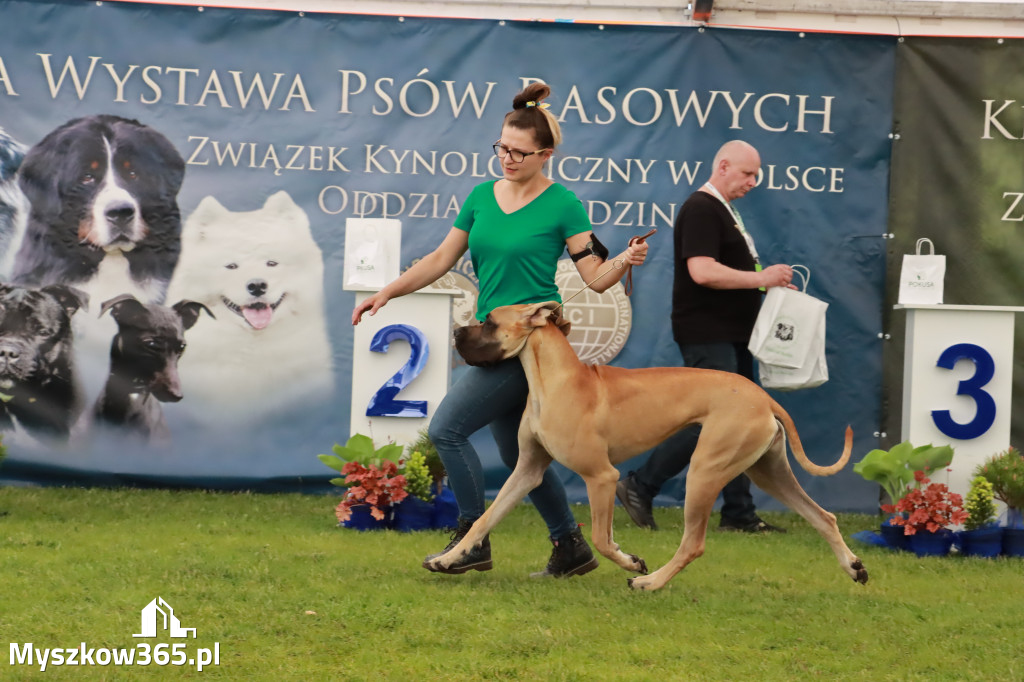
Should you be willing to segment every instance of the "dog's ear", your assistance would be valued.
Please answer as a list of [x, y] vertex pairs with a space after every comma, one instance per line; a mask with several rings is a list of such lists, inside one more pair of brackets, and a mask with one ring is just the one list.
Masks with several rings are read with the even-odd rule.
[[[560, 314], [557, 314], [555, 318], [551, 320], [565, 336], [568, 336], [571, 330], [571, 323], [564, 317]], [[560, 308], [558, 312], [560, 313], [562, 309]]]
[[61, 284], [54, 284], [42, 288], [41, 291], [53, 296], [65, 310], [69, 318], [80, 309], [84, 310], [88, 310], [88, 305], [89, 297], [87, 293], [74, 287]]
[[102, 303], [99, 316], [102, 316], [107, 310], [111, 310], [112, 317], [120, 324], [128, 321], [136, 316], [145, 314], [145, 305], [137, 300], [133, 295], [125, 293], [117, 296]]
[[216, 319], [213, 313], [203, 304], [195, 301], [187, 300], [181, 300], [173, 305], [172, 309], [178, 314], [182, 321], [183, 327], [186, 330], [190, 329], [197, 322], [201, 311], [205, 311], [211, 318]]
[[560, 314], [561, 304], [556, 301], [549, 301], [530, 305], [524, 311], [524, 315], [528, 320], [529, 325], [533, 327], [539, 327], [547, 325], [549, 320], [561, 328], [562, 323]]
[[100, 316], [107, 312], [110, 308], [123, 301], [128, 300], [136, 300], [132, 294], [124, 293], [101, 303], [101, 309], [99, 315]]

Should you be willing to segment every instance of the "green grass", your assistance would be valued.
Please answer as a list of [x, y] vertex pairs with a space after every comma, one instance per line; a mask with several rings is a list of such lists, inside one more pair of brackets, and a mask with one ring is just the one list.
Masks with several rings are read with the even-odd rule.
[[[781, 680], [1024, 680], [1021, 644], [1023, 562], [1018, 559], [919, 558], [849, 542], [871, 572], [867, 586], [855, 585], [840, 569], [823, 541], [795, 514], [765, 514], [766, 519], [790, 529], [786, 535], [756, 536], [711, 532], [706, 554], [657, 593], [631, 593], [626, 573], [604, 559], [597, 570], [579, 579], [538, 581], [526, 576], [544, 565], [551, 547], [534, 509], [521, 505], [492, 535], [495, 569], [453, 577], [428, 573], [419, 566], [423, 556], [445, 546], [447, 533], [358, 532], [335, 527], [332, 497], [128, 490], [0, 488], [0, 604], [0, 644], [33, 642], [37, 647], [133, 647], [139, 644], [140, 609], [158, 595], [172, 605], [183, 626], [198, 628], [187, 650], [220, 644], [220, 665], [198, 672], [186, 667], [52, 667], [44, 673], [0, 660], [0, 679], [118, 680], [130, 678], [264, 680]], [[654, 568], [666, 561], [678, 546], [683, 521], [680, 509], [656, 509], [659, 532], [637, 530], [617, 507], [615, 539]], [[876, 516], [839, 515], [844, 535], [878, 526]], [[587, 506], [574, 511], [589, 526]]]

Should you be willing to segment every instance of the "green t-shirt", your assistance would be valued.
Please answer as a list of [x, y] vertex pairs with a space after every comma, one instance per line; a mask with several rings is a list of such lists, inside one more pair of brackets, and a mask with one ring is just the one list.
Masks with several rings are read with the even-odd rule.
[[496, 202], [493, 189], [495, 180], [477, 185], [466, 200], [453, 226], [468, 233], [468, 243], [473, 265], [479, 281], [479, 290], [476, 318], [482, 322], [493, 308], [506, 305], [541, 302], [551, 300], [561, 301], [555, 279], [558, 260], [565, 249], [565, 239], [593, 228], [580, 200], [568, 189], [555, 182], [529, 204], [510, 214], [504, 213]]

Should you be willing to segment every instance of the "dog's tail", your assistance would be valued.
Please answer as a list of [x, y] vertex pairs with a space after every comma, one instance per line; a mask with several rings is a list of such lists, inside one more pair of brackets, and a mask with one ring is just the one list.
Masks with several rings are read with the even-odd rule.
[[852, 450], [853, 434], [851, 426], [846, 427], [844, 448], [842, 454], [837, 462], [830, 466], [825, 467], [815, 464], [809, 460], [805, 453], [794, 423], [791, 417], [777, 402], [773, 401], [772, 409], [776, 418], [781, 424], [790, 442], [790, 447], [801, 467], [809, 473], [816, 476], [829, 476], [837, 473], [844, 468], [850, 457]]

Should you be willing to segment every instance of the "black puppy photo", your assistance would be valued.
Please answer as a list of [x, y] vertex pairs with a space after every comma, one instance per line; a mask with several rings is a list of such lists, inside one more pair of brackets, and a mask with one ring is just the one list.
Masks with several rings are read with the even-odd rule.
[[202, 310], [213, 317], [207, 306], [194, 301], [182, 300], [169, 307], [156, 304], [143, 304], [128, 293], [103, 302], [100, 315], [108, 311], [118, 324], [118, 331], [112, 340], [110, 354], [110, 372], [103, 391], [97, 400], [93, 412], [95, 424], [119, 428], [127, 435], [137, 436], [154, 445], [166, 445], [171, 441], [160, 402], [178, 402], [183, 396], [178, 370], [178, 362], [186, 347], [183, 334], [196, 323]]
[[[180, 251], [181, 221], [177, 198], [184, 176], [185, 161], [165, 135], [137, 121], [110, 115], [96, 115], [68, 121], [48, 134], [27, 152], [20, 168], [19, 185], [30, 206], [24, 237], [13, 259], [11, 281], [33, 286], [61, 283], [79, 287], [87, 292], [133, 292], [148, 302], [161, 302]], [[99, 279], [101, 287], [92, 286]]]
[[57, 284], [37, 289], [0, 284], [0, 430], [26, 434], [34, 440], [66, 440], [80, 409], [81, 400], [72, 359], [73, 338], [71, 317], [88, 302], [85, 295], [72, 287]]

